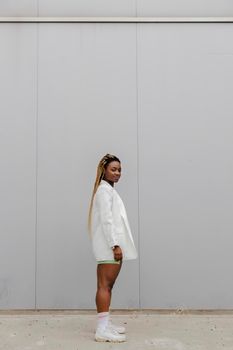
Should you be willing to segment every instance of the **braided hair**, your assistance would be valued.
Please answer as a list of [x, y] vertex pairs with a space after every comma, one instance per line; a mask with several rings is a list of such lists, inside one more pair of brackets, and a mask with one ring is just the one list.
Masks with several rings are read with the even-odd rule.
[[108, 164], [112, 162], [112, 161], [116, 161], [120, 162], [120, 160], [115, 156], [110, 154], [106, 154], [99, 162], [97, 169], [97, 171], [96, 178], [92, 195], [89, 209], [88, 220], [88, 228], [89, 234], [91, 231], [91, 219], [93, 204], [94, 197], [100, 183], [104, 176], [106, 168], [107, 168]]

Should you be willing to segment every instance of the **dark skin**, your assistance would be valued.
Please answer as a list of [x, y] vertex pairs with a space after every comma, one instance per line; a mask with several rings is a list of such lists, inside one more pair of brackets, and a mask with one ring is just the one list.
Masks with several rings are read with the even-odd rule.
[[[97, 284], [96, 301], [97, 311], [98, 313], [103, 312], [108, 312], [110, 307], [112, 291], [113, 286], [120, 271], [122, 264], [122, 251], [119, 246], [115, 246], [113, 251], [115, 260], [120, 261], [120, 264], [101, 264], [97, 265]], [[118, 182], [121, 176], [121, 163], [117, 161], [112, 161], [106, 167], [103, 179], [109, 183], [114, 188], [114, 183]]]

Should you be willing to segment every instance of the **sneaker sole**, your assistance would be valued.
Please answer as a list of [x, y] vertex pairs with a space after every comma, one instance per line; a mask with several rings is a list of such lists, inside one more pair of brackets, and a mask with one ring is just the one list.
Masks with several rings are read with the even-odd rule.
[[110, 342], [117, 343], [126, 342], [126, 340], [120, 340], [114, 339], [116, 340], [103, 338], [95, 337], [95, 341], [98, 342]]

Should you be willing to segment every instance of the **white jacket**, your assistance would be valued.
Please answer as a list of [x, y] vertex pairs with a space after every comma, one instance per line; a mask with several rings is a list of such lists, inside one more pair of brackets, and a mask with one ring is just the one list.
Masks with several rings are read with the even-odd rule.
[[92, 213], [92, 228], [91, 232], [92, 236], [92, 245], [94, 254], [97, 261], [114, 259], [114, 255], [111, 247], [118, 244], [122, 250], [123, 256], [123, 260], [137, 259], [137, 253], [131, 232], [125, 208], [122, 200], [116, 190], [105, 180], [101, 180], [100, 184], [94, 197]]

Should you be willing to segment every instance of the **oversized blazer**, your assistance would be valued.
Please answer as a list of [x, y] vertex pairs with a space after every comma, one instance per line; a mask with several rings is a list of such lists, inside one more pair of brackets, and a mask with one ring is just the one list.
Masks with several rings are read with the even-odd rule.
[[126, 212], [123, 202], [116, 190], [105, 180], [101, 180], [101, 181], [95, 194], [93, 202], [92, 215], [92, 227], [91, 231], [93, 252], [97, 261], [114, 259], [114, 255], [112, 247], [118, 244], [122, 250], [123, 256], [123, 260], [137, 259], [137, 252], [135, 247]]

